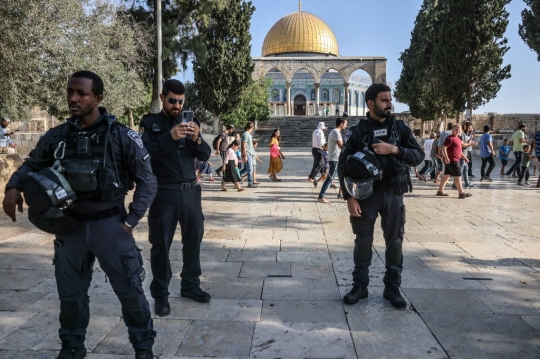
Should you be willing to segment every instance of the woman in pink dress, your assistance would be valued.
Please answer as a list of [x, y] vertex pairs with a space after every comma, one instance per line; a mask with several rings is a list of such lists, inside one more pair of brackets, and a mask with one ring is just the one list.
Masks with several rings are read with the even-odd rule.
[[279, 143], [281, 140], [280, 133], [280, 129], [275, 129], [271, 137], [270, 142], [270, 162], [268, 172], [271, 175], [269, 176], [272, 181], [281, 181], [281, 179], [278, 179], [276, 175], [280, 172], [283, 167], [282, 159], [286, 159], [281, 152], [279, 145]]

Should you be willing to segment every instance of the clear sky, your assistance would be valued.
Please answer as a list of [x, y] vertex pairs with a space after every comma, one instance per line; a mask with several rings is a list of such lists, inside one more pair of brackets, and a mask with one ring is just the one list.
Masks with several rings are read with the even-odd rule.
[[[319, 17], [333, 30], [338, 42], [340, 55], [345, 56], [383, 56], [387, 58], [387, 81], [396, 82], [399, 78], [401, 71], [401, 64], [398, 60], [401, 52], [408, 48], [416, 17], [423, 1], [419, 0], [336, 0], [331, 2], [327, 0], [303, 0], [303, 10]], [[504, 81], [496, 98], [474, 112], [479, 113], [489, 112], [504, 113], [540, 113], [540, 65], [535, 52], [531, 51], [518, 34], [518, 27], [521, 21], [521, 12], [525, 7], [523, 0], [512, 0], [507, 9], [510, 15], [506, 36], [509, 42], [510, 49], [504, 59], [504, 65], [512, 64], [511, 78]], [[298, 0], [251, 0], [256, 9], [251, 22], [252, 48], [252, 57], [260, 57], [264, 39], [269, 30], [279, 19], [292, 12], [298, 11]], [[193, 80], [193, 75], [190, 70], [177, 76], [181, 80]], [[406, 111], [408, 106], [395, 102], [395, 112]], [[368, 76], [364, 71], [356, 73]]]

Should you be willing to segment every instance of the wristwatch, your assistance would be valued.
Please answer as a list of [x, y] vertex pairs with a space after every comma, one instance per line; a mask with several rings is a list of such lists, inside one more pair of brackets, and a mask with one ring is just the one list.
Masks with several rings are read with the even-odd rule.
[[131, 226], [127, 221], [124, 221], [124, 225], [125, 225], [129, 228], [133, 228], [132, 224]]

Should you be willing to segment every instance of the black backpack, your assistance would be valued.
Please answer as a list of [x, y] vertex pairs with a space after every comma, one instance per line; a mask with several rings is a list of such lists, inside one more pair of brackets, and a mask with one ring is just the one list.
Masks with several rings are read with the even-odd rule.
[[222, 134], [220, 134], [214, 138], [212, 142], [212, 145], [213, 149], [217, 151], [218, 149], [218, 141], [221, 137], [222, 139]]

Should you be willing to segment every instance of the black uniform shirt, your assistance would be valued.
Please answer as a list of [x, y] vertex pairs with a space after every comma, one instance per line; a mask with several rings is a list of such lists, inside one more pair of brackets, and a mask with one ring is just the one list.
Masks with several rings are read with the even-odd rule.
[[[156, 179], [152, 173], [148, 154], [136, 132], [123, 125], [118, 124], [111, 128], [111, 140], [119, 144], [117, 159], [118, 167], [123, 166], [129, 174], [130, 179], [137, 184], [133, 197], [133, 201], [129, 206], [129, 214], [124, 220], [134, 227], [144, 215], [154, 198], [157, 190]], [[42, 136], [23, 164], [11, 177], [5, 189], [15, 188], [22, 192], [24, 184], [27, 180], [29, 172], [38, 172], [47, 167], [51, 167], [54, 162], [54, 154], [59, 142], [64, 140], [62, 133], [63, 126], [71, 126], [70, 131], [85, 131], [78, 125], [74, 117], [67, 119], [66, 123], [51, 129]], [[108, 209], [124, 203], [125, 193], [110, 201], [88, 200], [76, 200], [71, 209], [74, 213], [92, 213]], [[93, 124], [87, 130], [99, 125], [104, 119], [107, 114], [105, 108], [100, 108], [101, 117]]]
[[202, 141], [200, 145], [192, 141], [190, 137], [186, 137], [184, 147], [179, 147], [179, 141], [173, 139], [170, 131], [174, 125], [180, 122], [180, 116], [174, 120], [165, 115], [163, 111], [158, 114], [146, 115], [142, 120], [140, 126], [140, 133], [145, 147], [151, 155], [151, 163], [153, 172], [157, 178], [158, 182], [158, 188], [160, 183], [169, 184], [189, 183], [196, 179], [194, 158], [196, 158], [200, 161], [206, 161], [210, 158], [211, 150], [210, 146], [200, 137]]
[[[422, 149], [414, 137], [411, 129], [403, 121], [394, 119], [395, 123], [396, 134], [399, 138], [396, 144], [400, 150], [400, 154], [395, 157], [399, 160], [410, 166], [416, 166], [424, 160], [425, 155]], [[340, 184], [345, 199], [352, 197], [345, 188], [344, 179], [348, 174], [346, 168], [346, 164], [347, 156], [355, 154], [359, 150], [364, 148], [364, 139], [365, 135], [359, 125], [355, 125], [346, 132], [344, 139], [344, 144], [339, 158], [338, 167], [338, 172]], [[366, 121], [374, 133], [376, 139], [384, 142], [388, 142], [391, 130], [388, 125], [388, 119], [383, 123], [371, 118], [368, 112]]]

